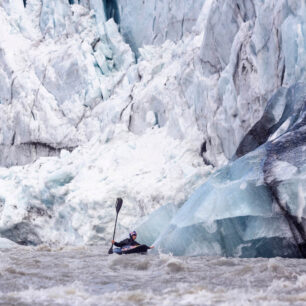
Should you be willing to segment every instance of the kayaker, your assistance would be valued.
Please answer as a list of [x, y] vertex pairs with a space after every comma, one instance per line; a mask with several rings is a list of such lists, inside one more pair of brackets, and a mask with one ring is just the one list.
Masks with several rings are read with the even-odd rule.
[[[136, 241], [137, 235], [136, 231], [132, 231], [129, 235], [130, 238], [125, 239], [119, 242], [114, 242], [116, 241], [112, 240], [112, 244], [116, 246], [121, 248], [125, 246], [131, 246], [135, 247], [141, 245]], [[154, 248], [154, 246], [151, 246], [150, 249]]]

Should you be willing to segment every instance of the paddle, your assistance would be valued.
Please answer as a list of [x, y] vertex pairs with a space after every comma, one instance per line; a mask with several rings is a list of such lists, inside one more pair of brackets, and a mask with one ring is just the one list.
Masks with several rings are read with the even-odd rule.
[[[115, 237], [115, 233], [117, 221], [118, 215], [121, 208], [123, 202], [122, 198], [117, 198], [116, 203], [116, 217], [114, 229], [113, 235], [113, 239], [112, 239], [113, 241]], [[110, 249], [109, 248], [108, 254], [112, 254], [113, 252], [113, 243]]]

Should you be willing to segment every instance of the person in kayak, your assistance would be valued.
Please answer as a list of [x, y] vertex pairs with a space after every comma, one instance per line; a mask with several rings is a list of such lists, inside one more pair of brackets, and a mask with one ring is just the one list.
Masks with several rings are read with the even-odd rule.
[[[140, 245], [136, 240], [137, 236], [137, 235], [136, 231], [131, 231], [133, 232], [129, 233], [130, 238], [125, 239], [119, 242], [114, 242], [116, 241], [112, 240], [112, 244], [116, 246], [121, 248], [127, 246], [136, 247]], [[150, 249], [154, 248], [154, 246], [151, 246]]]

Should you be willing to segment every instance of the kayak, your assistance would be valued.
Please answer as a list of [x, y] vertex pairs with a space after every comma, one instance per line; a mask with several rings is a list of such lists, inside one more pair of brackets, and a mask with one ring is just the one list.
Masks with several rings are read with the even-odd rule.
[[148, 249], [151, 249], [146, 245], [140, 245], [135, 247], [131, 246], [125, 246], [121, 248], [115, 248], [113, 252], [119, 255], [126, 254], [145, 253], [146, 253]]

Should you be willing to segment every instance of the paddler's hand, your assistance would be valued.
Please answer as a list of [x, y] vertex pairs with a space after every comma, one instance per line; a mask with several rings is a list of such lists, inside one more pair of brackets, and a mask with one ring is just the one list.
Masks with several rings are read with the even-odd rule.
[[112, 244], [116, 243], [114, 242], [116, 241], [112, 240]]
[[155, 246], [150, 246], [150, 249], [153, 249], [154, 247]]

